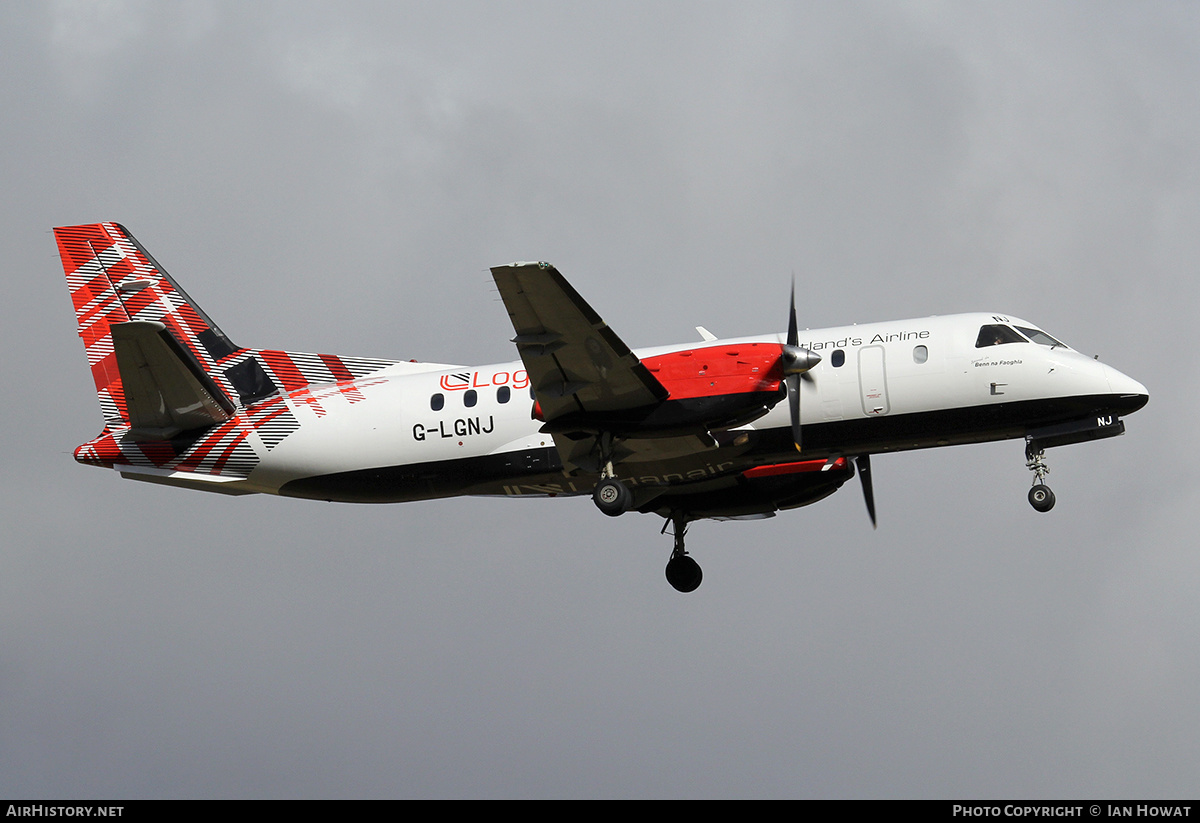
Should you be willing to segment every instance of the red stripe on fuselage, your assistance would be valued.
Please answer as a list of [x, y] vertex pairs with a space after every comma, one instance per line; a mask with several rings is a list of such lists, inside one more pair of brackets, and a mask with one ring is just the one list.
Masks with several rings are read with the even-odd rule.
[[335, 381], [343, 381], [355, 379], [353, 375], [338, 356], [322, 354], [318, 356], [330, 371]]
[[290, 392], [308, 385], [308, 382], [298, 368], [283, 351], [269, 350], [262, 350], [260, 354], [270, 367], [278, 379], [283, 383], [285, 391]]

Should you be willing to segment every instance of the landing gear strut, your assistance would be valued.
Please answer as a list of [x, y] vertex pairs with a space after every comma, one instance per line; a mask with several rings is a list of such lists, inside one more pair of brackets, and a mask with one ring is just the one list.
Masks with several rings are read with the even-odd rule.
[[598, 439], [601, 466], [600, 479], [594, 488], [593, 499], [596, 506], [606, 515], [616, 517], [630, 509], [632, 502], [632, 495], [627, 486], [616, 478], [612, 460], [613, 440], [611, 433], [605, 432]]
[[665, 574], [669, 584], [678, 591], [685, 593], [694, 591], [702, 583], [702, 570], [698, 563], [688, 555], [684, 547], [684, 537], [687, 531], [688, 519], [683, 513], [672, 513], [670, 520], [664, 524], [663, 530], [664, 534], [668, 525], [673, 525], [674, 545], [671, 557], [666, 566]]
[[1029, 503], [1036, 510], [1040, 512], [1047, 512], [1052, 509], [1055, 504], [1055, 497], [1053, 491], [1043, 482], [1050, 471], [1044, 459], [1044, 449], [1036, 447], [1030, 440], [1026, 447], [1027, 467], [1035, 473], [1034, 484], [1030, 490], [1028, 496]]

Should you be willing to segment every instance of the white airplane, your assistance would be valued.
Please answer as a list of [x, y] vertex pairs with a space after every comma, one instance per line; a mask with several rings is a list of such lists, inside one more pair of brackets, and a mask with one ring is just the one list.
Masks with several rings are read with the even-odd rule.
[[825, 498], [858, 472], [871, 521], [876, 522], [869, 458], [871, 454], [1024, 437], [1027, 466], [1034, 474], [1028, 500], [1037, 511], [1049, 511], [1056, 499], [1046, 484], [1045, 448], [1121, 435], [1122, 418], [1148, 402], [1145, 386], [1095, 359], [1078, 353], [1029, 322], [1003, 314], [963, 314], [799, 332], [793, 300], [787, 334], [721, 340], [698, 326], [702, 342], [632, 352], [552, 265], [536, 262], [495, 267], [491, 271], [511, 319], [520, 360], [484, 366], [460, 366], [246, 348], [234, 345], [123, 226], [105, 223], [54, 229], [106, 427], [74, 452], [78, 462], [116, 469], [125, 478], [230, 494], [262, 493], [343, 502], [399, 502], [465, 495], [533, 497], [590, 495], [607, 516], [635, 511], [663, 516], [675, 539], [665, 576], [678, 591], [692, 591], [701, 583], [701, 568], [684, 549], [684, 534], [692, 520], [766, 517]]

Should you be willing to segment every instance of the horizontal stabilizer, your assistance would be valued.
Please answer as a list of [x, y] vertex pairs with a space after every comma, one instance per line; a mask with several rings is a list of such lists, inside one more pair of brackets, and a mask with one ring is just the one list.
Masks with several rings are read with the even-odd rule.
[[163, 323], [152, 321], [132, 321], [110, 325], [117, 364], [124, 390], [132, 437], [138, 440], [165, 440], [185, 431], [207, 428], [231, 419], [236, 407], [195, 359], [172, 335]]
[[246, 495], [256, 493], [252, 490], [245, 488], [245, 482], [243, 478], [207, 474], [188, 471], [174, 471], [142, 466], [123, 466], [120, 470], [121, 476], [126, 479], [231, 495]]

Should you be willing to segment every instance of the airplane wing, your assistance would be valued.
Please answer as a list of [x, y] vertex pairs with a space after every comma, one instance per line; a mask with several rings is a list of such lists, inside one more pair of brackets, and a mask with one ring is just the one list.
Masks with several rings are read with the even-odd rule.
[[516, 332], [515, 342], [547, 423], [568, 414], [617, 412], [653, 405], [666, 399], [669, 393], [590, 306], [552, 265], [545, 263], [516, 263], [491, 269]]
[[[583, 452], [591, 450], [585, 433], [589, 416], [599, 419], [616, 413], [653, 406], [667, 399], [669, 393], [592, 308], [551, 264], [538, 262], [494, 266], [491, 270], [516, 332], [515, 343], [526, 368], [543, 417], [566, 464], [579, 465]], [[570, 425], [554, 427], [555, 421], [575, 421], [583, 431], [565, 431]]]

